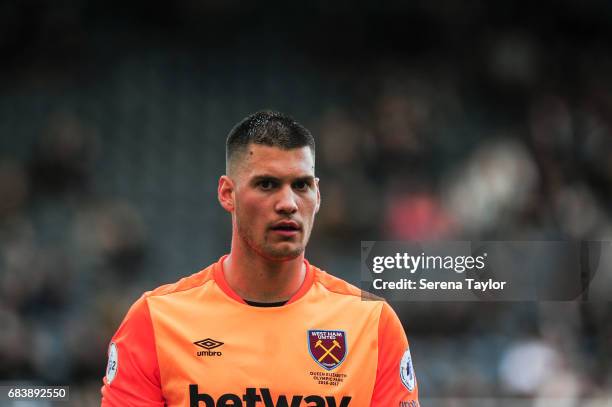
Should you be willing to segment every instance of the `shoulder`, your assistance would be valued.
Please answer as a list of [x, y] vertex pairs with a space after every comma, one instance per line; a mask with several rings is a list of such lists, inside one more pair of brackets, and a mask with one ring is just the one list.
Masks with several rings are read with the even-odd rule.
[[182, 278], [174, 283], [162, 285], [150, 291], [145, 292], [142, 297], [144, 299], [152, 297], [158, 297], [186, 291], [195, 288], [204, 286], [207, 283], [214, 280], [213, 274], [214, 264], [189, 276]]
[[152, 298], [156, 298], [186, 291], [195, 288], [204, 286], [208, 282], [213, 280], [213, 265], [189, 276], [182, 278], [177, 282], [160, 286], [152, 290], [144, 292], [130, 307], [121, 326], [129, 324], [141, 326], [151, 323], [151, 319], [149, 307], [150, 304], [148, 300]]
[[314, 273], [314, 283], [319, 283], [327, 290], [333, 293], [343, 295], [356, 297], [365, 301], [384, 302], [384, 299], [359, 288], [338, 277], [334, 276], [319, 268], [311, 265]]

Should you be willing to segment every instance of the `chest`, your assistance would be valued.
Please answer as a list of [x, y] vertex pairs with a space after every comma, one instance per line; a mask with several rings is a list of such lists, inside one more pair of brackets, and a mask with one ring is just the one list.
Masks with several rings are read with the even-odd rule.
[[302, 406], [351, 406], [368, 405], [373, 387], [377, 363], [377, 320], [367, 313], [337, 309], [331, 304], [327, 307], [296, 307], [284, 309], [250, 309], [240, 306], [199, 307], [198, 311], [177, 310], [153, 313], [159, 367], [163, 390], [169, 405], [270, 407], [275, 406], [297, 407]]

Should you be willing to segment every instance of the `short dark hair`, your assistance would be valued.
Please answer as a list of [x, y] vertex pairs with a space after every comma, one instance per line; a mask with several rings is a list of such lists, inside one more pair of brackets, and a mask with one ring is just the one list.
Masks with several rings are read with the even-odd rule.
[[310, 131], [289, 116], [275, 111], [264, 110], [252, 114], [246, 117], [233, 128], [228, 135], [226, 142], [226, 165], [229, 171], [229, 165], [232, 159], [238, 153], [244, 152], [250, 143], [276, 147], [286, 150], [308, 146], [314, 158], [315, 154], [315, 141]]

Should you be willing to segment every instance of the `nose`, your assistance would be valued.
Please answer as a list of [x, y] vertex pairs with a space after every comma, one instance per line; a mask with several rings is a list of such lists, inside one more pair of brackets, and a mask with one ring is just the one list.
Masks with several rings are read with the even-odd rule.
[[291, 187], [288, 186], [281, 189], [278, 194], [278, 199], [275, 205], [276, 212], [284, 214], [292, 214], [296, 212], [298, 208], [295, 193]]

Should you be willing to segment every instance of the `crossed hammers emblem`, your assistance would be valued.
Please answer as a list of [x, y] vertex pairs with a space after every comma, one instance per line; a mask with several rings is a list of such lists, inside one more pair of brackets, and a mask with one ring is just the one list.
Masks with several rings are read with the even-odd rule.
[[337, 340], [334, 339], [331, 347], [327, 348], [322, 344], [322, 340], [319, 339], [315, 344], [315, 348], [319, 347], [323, 349], [325, 352], [318, 360], [320, 362], [326, 357], [329, 355], [332, 358], [337, 362], [335, 363], [340, 363], [340, 360], [331, 353], [336, 347], [341, 348], [341, 347]]

